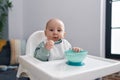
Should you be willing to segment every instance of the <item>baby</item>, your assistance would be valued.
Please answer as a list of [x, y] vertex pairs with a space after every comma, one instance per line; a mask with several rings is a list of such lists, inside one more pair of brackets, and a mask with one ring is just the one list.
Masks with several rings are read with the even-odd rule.
[[71, 45], [65, 38], [64, 40], [65, 33], [66, 35], [65, 30], [64, 24], [60, 19], [54, 18], [53, 18], [51, 19], [47, 22], [46, 27], [44, 33], [45, 31], [45, 37], [46, 35], [47, 39], [42, 41], [37, 47], [35, 50], [34, 57], [40, 60], [45, 61], [55, 60], [60, 59], [64, 59], [65, 57], [65, 53], [63, 53], [67, 50], [71, 49], [76, 52], [78, 52], [82, 49], [78, 47], [73, 47], [73, 49]]

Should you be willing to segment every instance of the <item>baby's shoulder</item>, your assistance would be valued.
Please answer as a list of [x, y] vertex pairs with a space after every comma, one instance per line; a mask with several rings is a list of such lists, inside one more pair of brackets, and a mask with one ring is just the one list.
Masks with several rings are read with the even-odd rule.
[[66, 43], [69, 44], [68, 40], [64, 39], [62, 39], [62, 42], [66, 44]]
[[67, 42], [69, 41], [65, 39], [61, 39], [63, 40], [62, 41]]

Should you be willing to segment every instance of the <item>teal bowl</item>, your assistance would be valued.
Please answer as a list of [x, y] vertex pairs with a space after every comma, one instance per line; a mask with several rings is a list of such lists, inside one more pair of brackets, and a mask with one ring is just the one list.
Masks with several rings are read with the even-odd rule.
[[72, 50], [69, 50], [65, 51], [65, 56], [67, 60], [67, 64], [75, 66], [80, 66], [84, 65], [83, 61], [87, 55], [89, 53], [87, 51], [81, 50], [80, 52], [76, 52]]

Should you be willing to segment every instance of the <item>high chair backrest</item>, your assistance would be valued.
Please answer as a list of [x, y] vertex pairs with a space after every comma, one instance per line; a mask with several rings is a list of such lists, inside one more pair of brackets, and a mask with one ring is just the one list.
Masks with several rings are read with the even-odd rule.
[[35, 50], [39, 43], [44, 39], [45, 39], [45, 36], [44, 31], [35, 31], [37, 32], [33, 32], [31, 36], [28, 38], [26, 46], [26, 55], [32, 55], [33, 56]]

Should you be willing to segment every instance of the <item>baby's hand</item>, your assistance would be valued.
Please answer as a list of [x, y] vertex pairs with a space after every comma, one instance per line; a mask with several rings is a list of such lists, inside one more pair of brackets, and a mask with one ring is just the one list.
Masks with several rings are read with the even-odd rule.
[[52, 40], [48, 40], [45, 45], [45, 48], [48, 50], [52, 49], [54, 45], [54, 41]]
[[78, 47], [77, 47], [73, 47], [72, 50], [76, 52], [79, 52], [83, 49]]

